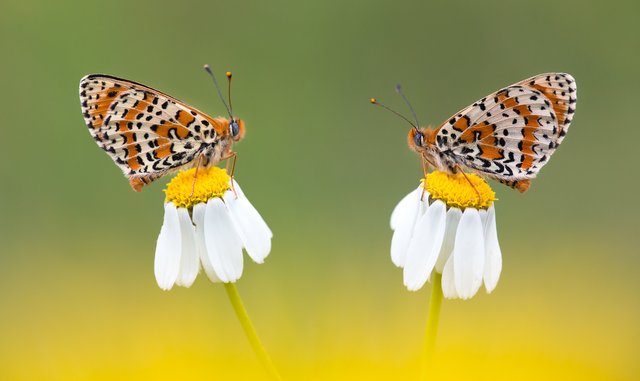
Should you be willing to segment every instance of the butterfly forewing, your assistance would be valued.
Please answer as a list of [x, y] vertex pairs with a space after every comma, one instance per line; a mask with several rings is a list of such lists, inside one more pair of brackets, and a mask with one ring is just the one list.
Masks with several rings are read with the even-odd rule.
[[518, 187], [518, 181], [533, 178], [553, 153], [566, 133], [575, 109], [576, 95], [575, 82], [569, 74], [543, 74], [502, 89], [478, 101], [454, 115], [437, 130], [435, 142], [439, 150], [455, 157], [456, 162], [514, 187]]
[[104, 149], [130, 179], [134, 190], [170, 171], [187, 165], [195, 160], [206, 142], [211, 142], [217, 139], [217, 131], [223, 131], [224, 127], [219, 121], [161, 92], [137, 83], [113, 77], [100, 75], [90, 75], [83, 78], [80, 83], [80, 97], [83, 115], [86, 123], [93, 137], [99, 146]]

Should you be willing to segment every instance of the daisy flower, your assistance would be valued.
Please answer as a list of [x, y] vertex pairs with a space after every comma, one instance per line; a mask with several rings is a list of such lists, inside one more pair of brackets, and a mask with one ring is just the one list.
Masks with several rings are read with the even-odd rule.
[[437, 171], [431, 173], [423, 180], [418, 188], [403, 198], [394, 209], [391, 218], [391, 227], [394, 232], [391, 244], [391, 257], [394, 264], [403, 269], [404, 285], [411, 291], [419, 290], [427, 281], [441, 282], [442, 292], [446, 298], [469, 299], [475, 295], [483, 283], [488, 294], [496, 287], [502, 267], [502, 258], [497, 236], [495, 212], [494, 206], [495, 194], [484, 180], [474, 174], [461, 174], [453, 176]]
[[270, 252], [272, 233], [260, 215], [248, 200], [237, 183], [222, 168], [211, 167], [182, 171], [170, 181], [165, 190], [166, 195], [164, 221], [157, 241], [155, 261], [155, 275], [159, 287], [164, 290], [170, 290], [174, 285], [191, 287], [201, 267], [212, 282], [222, 282], [238, 319], [253, 349], [271, 378], [276, 381], [282, 380], [279, 373], [258, 336], [234, 283], [241, 277], [243, 269], [243, 248], [256, 263], [262, 263]]
[[193, 284], [201, 267], [212, 282], [235, 282], [241, 277], [243, 269], [243, 248], [256, 263], [262, 263], [270, 252], [272, 233], [260, 215], [245, 196], [240, 187], [223, 169], [217, 167], [199, 168], [196, 176], [195, 168], [181, 172], [171, 180], [165, 191], [164, 219], [157, 242], [155, 258], [155, 275], [159, 287], [164, 290], [169, 290], [175, 285], [189, 287]]

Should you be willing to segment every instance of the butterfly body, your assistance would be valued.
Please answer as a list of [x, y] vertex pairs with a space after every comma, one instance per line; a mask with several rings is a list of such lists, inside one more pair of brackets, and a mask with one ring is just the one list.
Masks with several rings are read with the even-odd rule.
[[198, 110], [168, 95], [138, 83], [106, 75], [94, 74], [83, 77], [80, 82], [80, 97], [82, 112], [87, 126], [96, 143], [105, 151], [122, 170], [134, 190], [140, 191], [143, 186], [162, 176], [197, 163], [206, 167], [232, 156], [232, 144], [244, 137], [244, 124], [242, 120], [233, 118], [213, 118]]
[[522, 192], [526, 191], [530, 185], [530, 181], [547, 162], [562, 141], [568, 129], [575, 111], [576, 97], [576, 89], [575, 80], [567, 73], [548, 73], [533, 77], [502, 89], [476, 102], [455, 114], [450, 119], [435, 130], [428, 128], [413, 128], [409, 131], [408, 140], [410, 148], [420, 154], [423, 159], [441, 171], [454, 174], [463, 168], [499, 181]]
[[436, 145], [434, 140], [436, 135], [433, 129], [424, 127], [426, 128], [413, 128], [409, 131], [408, 138], [408, 143], [411, 149], [418, 153], [429, 163], [439, 170], [445, 172], [452, 174], [457, 173], [456, 160], [454, 156], [450, 155], [450, 151], [440, 151]]

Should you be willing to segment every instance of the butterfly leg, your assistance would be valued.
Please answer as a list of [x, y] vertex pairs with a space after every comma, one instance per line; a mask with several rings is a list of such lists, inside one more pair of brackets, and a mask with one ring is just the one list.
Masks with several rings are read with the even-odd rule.
[[423, 175], [422, 192], [420, 200], [422, 201], [424, 197], [424, 195], [426, 191], [426, 185], [427, 177], [429, 166], [429, 162], [423, 155], [422, 159]]
[[[230, 176], [231, 177], [233, 178], [237, 156], [237, 153], [235, 152], [230, 152], [229, 156], [225, 159], [229, 159], [231, 160], [227, 161], [226, 167], [228, 167], [226, 169]], [[230, 172], [229, 170], [229, 166], [231, 166]]]
[[464, 176], [467, 181], [472, 187], [476, 193], [477, 194], [479, 203], [481, 203], [482, 199], [481, 195], [477, 188], [475, 186], [471, 181], [467, 175], [460, 166], [456, 164], [456, 167], [459, 172]]
[[193, 180], [192, 187], [192, 191], [190, 195], [191, 198], [195, 192], [195, 188], [197, 177], [198, 171], [200, 166], [202, 162], [203, 156], [204, 155], [200, 154], [196, 163], [196, 167]]
[[[235, 167], [237, 156], [236, 152], [230, 152], [228, 157], [225, 159], [229, 159], [226, 165], [226, 169], [230, 176], [232, 180], [231, 185], [232, 190], [237, 198], [237, 193], [235, 189], [233, 180], [233, 176], [235, 169]], [[229, 166], [231, 166], [230, 172], [229, 170]]]

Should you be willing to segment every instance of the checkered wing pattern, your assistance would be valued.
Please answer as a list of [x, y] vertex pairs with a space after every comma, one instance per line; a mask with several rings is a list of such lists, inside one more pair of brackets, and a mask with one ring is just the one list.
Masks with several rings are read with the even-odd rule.
[[502, 89], [476, 102], [457, 113], [436, 130], [435, 143], [438, 150], [454, 157], [458, 163], [520, 190], [528, 188], [529, 182], [548, 161], [567, 133], [576, 106], [576, 81], [567, 73], [551, 73], [536, 76]]
[[80, 80], [80, 97], [82, 112], [87, 126], [96, 143], [111, 157], [129, 179], [133, 188], [139, 191], [144, 185], [170, 172], [191, 164], [206, 147], [223, 135], [226, 127], [224, 118], [212, 118], [200, 111], [163, 93], [138, 83], [105, 75], [88, 75]]

